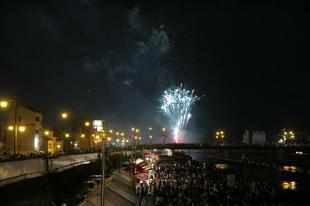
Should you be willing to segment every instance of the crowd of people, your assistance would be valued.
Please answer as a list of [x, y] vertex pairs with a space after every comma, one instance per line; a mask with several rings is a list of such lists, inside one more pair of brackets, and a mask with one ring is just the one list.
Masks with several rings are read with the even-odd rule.
[[276, 188], [266, 179], [261, 179], [257, 177], [251, 176], [246, 177], [235, 175], [230, 171], [220, 169], [192, 160], [190, 156], [180, 153], [169, 156], [161, 156], [154, 166], [155, 172], [149, 179], [149, 184], [141, 184], [139, 192], [141, 205], [143, 205], [143, 195], [145, 195], [144, 205], [190, 206], [223, 205], [280, 205], [285, 204], [275, 197]]

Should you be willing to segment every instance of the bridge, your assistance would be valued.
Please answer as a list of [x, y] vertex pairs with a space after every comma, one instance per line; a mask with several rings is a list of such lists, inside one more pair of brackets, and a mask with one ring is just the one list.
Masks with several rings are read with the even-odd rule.
[[[134, 151], [139, 152], [147, 150], [155, 150], [153, 149], [162, 150], [166, 149], [177, 150], [185, 150], [189, 151], [194, 150], [203, 150], [210, 158], [210, 155], [223, 159], [240, 159], [241, 156], [245, 155], [248, 160], [271, 162], [278, 164], [288, 163], [289, 160], [295, 164], [306, 165], [310, 156], [305, 154], [310, 154], [310, 145], [305, 145], [299, 146], [295, 145], [287, 146], [261, 145], [222, 145], [200, 144], [144, 144], [142, 145], [131, 145], [124, 147], [108, 147], [107, 152], [132, 152]], [[8, 184], [25, 179], [41, 176], [49, 172], [59, 172], [79, 165], [88, 163], [92, 161], [95, 161], [100, 158], [99, 151], [95, 151], [92, 153], [66, 154], [50, 158], [40, 158], [0, 162], [0, 186]], [[302, 155], [296, 155], [298, 154], [304, 154]]]
[[131, 145], [124, 147], [119, 147], [111, 148], [112, 151], [130, 151], [134, 149], [138, 150], [167, 149], [177, 150], [190, 149], [194, 149], [215, 150], [247, 150], [268, 151], [278, 151], [291, 152], [300, 151], [305, 153], [306, 152], [310, 152], [310, 145], [289, 145], [285, 146], [267, 145], [225, 145], [203, 144], [194, 144], [189, 143], [185, 144], [150, 144], [134, 145], [136, 146]]

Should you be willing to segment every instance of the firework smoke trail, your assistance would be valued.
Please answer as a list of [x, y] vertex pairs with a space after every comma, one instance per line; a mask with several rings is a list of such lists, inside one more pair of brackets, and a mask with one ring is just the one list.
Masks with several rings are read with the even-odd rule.
[[161, 111], [168, 119], [172, 128], [173, 128], [173, 133], [174, 139], [176, 143], [179, 143], [179, 135], [182, 130], [187, 126], [188, 122], [191, 117], [191, 113], [190, 113], [194, 105], [200, 98], [194, 94], [194, 90], [191, 91], [184, 89], [181, 83], [180, 87], [176, 87], [170, 88], [164, 91], [164, 93], [160, 99], [159, 99], [161, 104], [160, 109]]

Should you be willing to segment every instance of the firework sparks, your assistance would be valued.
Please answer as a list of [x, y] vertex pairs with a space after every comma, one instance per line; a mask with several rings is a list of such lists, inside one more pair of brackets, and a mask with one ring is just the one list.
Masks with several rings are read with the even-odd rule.
[[170, 88], [164, 91], [164, 93], [160, 99], [161, 106], [160, 107], [161, 112], [165, 115], [168, 119], [172, 128], [173, 128], [173, 133], [174, 139], [176, 143], [179, 143], [179, 136], [188, 123], [188, 122], [191, 117], [191, 113], [192, 108], [194, 105], [200, 98], [194, 94], [194, 90], [190, 91], [183, 88], [182, 83], [180, 87], [176, 87]]

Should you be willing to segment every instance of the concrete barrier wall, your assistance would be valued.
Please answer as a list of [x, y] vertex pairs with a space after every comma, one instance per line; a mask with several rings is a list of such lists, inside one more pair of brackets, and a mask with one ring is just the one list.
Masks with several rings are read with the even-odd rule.
[[0, 181], [11, 178], [21, 176], [27, 174], [33, 174], [43, 172], [45, 172], [44, 161], [43, 159], [27, 159], [29, 160], [13, 161], [0, 163]]
[[49, 159], [49, 171], [51, 172], [58, 171], [62, 171], [62, 170], [71, 168], [71, 167], [85, 163], [89, 163], [91, 161], [98, 159], [98, 153], [91, 153], [87, 154], [81, 154], [71, 155], [61, 156], [57, 158]]
[[26, 179], [44, 175], [48, 172], [58, 172], [83, 164], [87, 164], [98, 159], [98, 153], [90, 153], [88, 154], [65, 155], [54, 158], [48, 159], [48, 170], [47, 168], [46, 159], [31, 159], [25, 160], [4, 162], [0, 163], [0, 186], [9, 184]]

